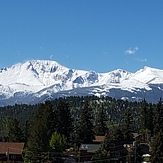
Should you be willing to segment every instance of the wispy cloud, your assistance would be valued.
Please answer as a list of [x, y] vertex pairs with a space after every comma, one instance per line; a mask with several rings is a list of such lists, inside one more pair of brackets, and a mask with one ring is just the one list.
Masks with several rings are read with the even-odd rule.
[[136, 58], [137, 61], [142, 62], [147, 62], [147, 58], [142, 59]]
[[125, 54], [132, 55], [136, 53], [137, 50], [138, 52], [139, 48], [137, 47], [133, 47], [135, 48], [130, 48], [126, 50], [125, 49]]

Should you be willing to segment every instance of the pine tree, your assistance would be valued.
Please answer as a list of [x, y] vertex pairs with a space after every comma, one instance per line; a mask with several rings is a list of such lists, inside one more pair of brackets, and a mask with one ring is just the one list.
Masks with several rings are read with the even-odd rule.
[[115, 140], [120, 141], [124, 140], [124, 136], [123, 132], [121, 128], [121, 126], [114, 126], [113, 130], [112, 131], [112, 139]]
[[131, 114], [131, 110], [130, 109], [126, 109], [125, 113], [124, 114], [123, 125], [124, 139], [128, 141], [132, 140], [133, 138], [132, 132], [132, 128], [133, 118]]
[[95, 120], [95, 125], [94, 132], [95, 130], [95, 135], [104, 136], [107, 132], [106, 119], [106, 115], [104, 111], [104, 107], [102, 103], [101, 107], [96, 108], [98, 109], [97, 114]]
[[9, 128], [11, 124], [11, 117], [7, 116], [2, 120], [2, 136], [3, 138], [8, 137], [9, 132]]
[[20, 127], [19, 126], [19, 121], [16, 119], [14, 119], [11, 121], [12, 125], [11, 123], [9, 127], [8, 140], [11, 142], [22, 142], [24, 138], [23, 132], [22, 131]]
[[25, 126], [23, 129], [24, 141], [26, 144], [30, 135], [30, 122], [28, 121], [26, 121]]
[[142, 102], [141, 107], [141, 128], [143, 129], [147, 129], [148, 125], [147, 127], [148, 120], [147, 116], [148, 114], [148, 105], [146, 101], [145, 102], [145, 98]]
[[85, 101], [84, 103], [84, 107], [82, 108], [81, 115], [79, 120], [79, 124], [76, 132], [76, 140], [78, 141], [77, 144], [78, 145], [80, 145], [80, 143], [91, 143], [95, 138], [93, 128], [93, 124], [92, 120], [93, 118], [91, 114], [91, 112], [88, 102], [89, 101]]
[[154, 134], [154, 141], [152, 142], [151, 151], [151, 162], [154, 163], [159, 162], [159, 163], [163, 162], [163, 108], [162, 99], [160, 99], [157, 104], [156, 107], [155, 114], [154, 125], [155, 123]]
[[143, 100], [141, 104], [140, 117], [140, 131], [142, 135], [143, 135], [145, 139], [148, 138], [153, 135], [153, 131], [154, 127], [153, 122], [153, 107], [150, 105], [144, 100]]
[[148, 122], [147, 123], [147, 127], [150, 132], [150, 136], [153, 136], [154, 132], [154, 126], [153, 122], [154, 120], [154, 116], [153, 105], [151, 104], [149, 104], [148, 117], [147, 116]]
[[54, 119], [53, 116], [53, 111], [51, 102], [48, 101], [44, 103], [46, 104], [40, 104], [36, 113], [36, 115], [31, 126], [30, 135], [30, 136], [27, 143], [27, 147], [25, 151], [25, 160], [36, 162], [34, 161], [39, 160], [43, 159], [41, 156], [42, 153], [47, 152], [48, 152], [49, 148], [49, 141], [51, 137], [52, 133], [54, 129], [53, 124]]
[[154, 127], [154, 132], [155, 136], [162, 128], [163, 131], [163, 107], [162, 100], [160, 97], [160, 99], [156, 105], [155, 114], [154, 120], [154, 124], [155, 128]]
[[55, 127], [55, 131], [62, 135], [63, 135], [69, 140], [71, 129], [72, 131], [72, 122], [71, 113], [69, 108], [69, 104], [63, 100], [61, 99], [59, 100], [58, 100], [54, 114], [55, 120], [55, 124], [54, 122]]
[[163, 130], [161, 129], [156, 135], [151, 147], [152, 147], [151, 150], [151, 163], [162, 163], [163, 161]]

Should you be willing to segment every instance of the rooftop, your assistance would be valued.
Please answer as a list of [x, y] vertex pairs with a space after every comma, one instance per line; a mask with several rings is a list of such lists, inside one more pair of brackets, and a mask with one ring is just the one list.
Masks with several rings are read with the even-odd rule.
[[0, 142], [0, 154], [4, 154], [8, 153], [11, 154], [22, 154], [22, 152], [24, 147], [24, 143], [16, 142]]

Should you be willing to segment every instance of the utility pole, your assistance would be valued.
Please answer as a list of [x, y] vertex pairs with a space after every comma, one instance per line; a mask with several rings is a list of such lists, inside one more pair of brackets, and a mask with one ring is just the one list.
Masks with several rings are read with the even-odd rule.
[[78, 163], [80, 163], [80, 149], [79, 152]]
[[6, 153], [7, 159], [7, 163], [9, 163], [9, 146]]
[[136, 163], [136, 156], [137, 158], [136, 154], [137, 156], [136, 150], [137, 146], [136, 145], [136, 141], [133, 142], [134, 152], [134, 163]]
[[127, 149], [128, 153], [129, 154], [127, 159], [128, 161], [126, 162], [131, 163], [131, 145], [129, 144], [124, 144], [123, 146]]

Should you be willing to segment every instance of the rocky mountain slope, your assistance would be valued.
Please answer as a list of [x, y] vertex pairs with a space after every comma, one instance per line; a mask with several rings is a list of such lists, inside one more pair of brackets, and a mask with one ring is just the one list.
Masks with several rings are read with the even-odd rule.
[[163, 97], [163, 70], [147, 67], [145, 67], [135, 73], [128, 72], [124, 70], [118, 69], [110, 72], [104, 73], [98, 73], [94, 71], [90, 71], [78, 70], [67, 68], [54, 61], [44, 60], [32, 60], [24, 63], [20, 63], [13, 66], [9, 68], [4, 68], [0, 70], [0, 106], [7, 105], [12, 105], [16, 103], [21, 103], [34, 104], [40, 102], [42, 102], [47, 99], [53, 99], [57, 97], [70, 96], [92, 95], [101, 96], [110, 96], [119, 99], [134, 101], [139, 101], [145, 98], [149, 102], [154, 103], [158, 101], [160, 97]]

